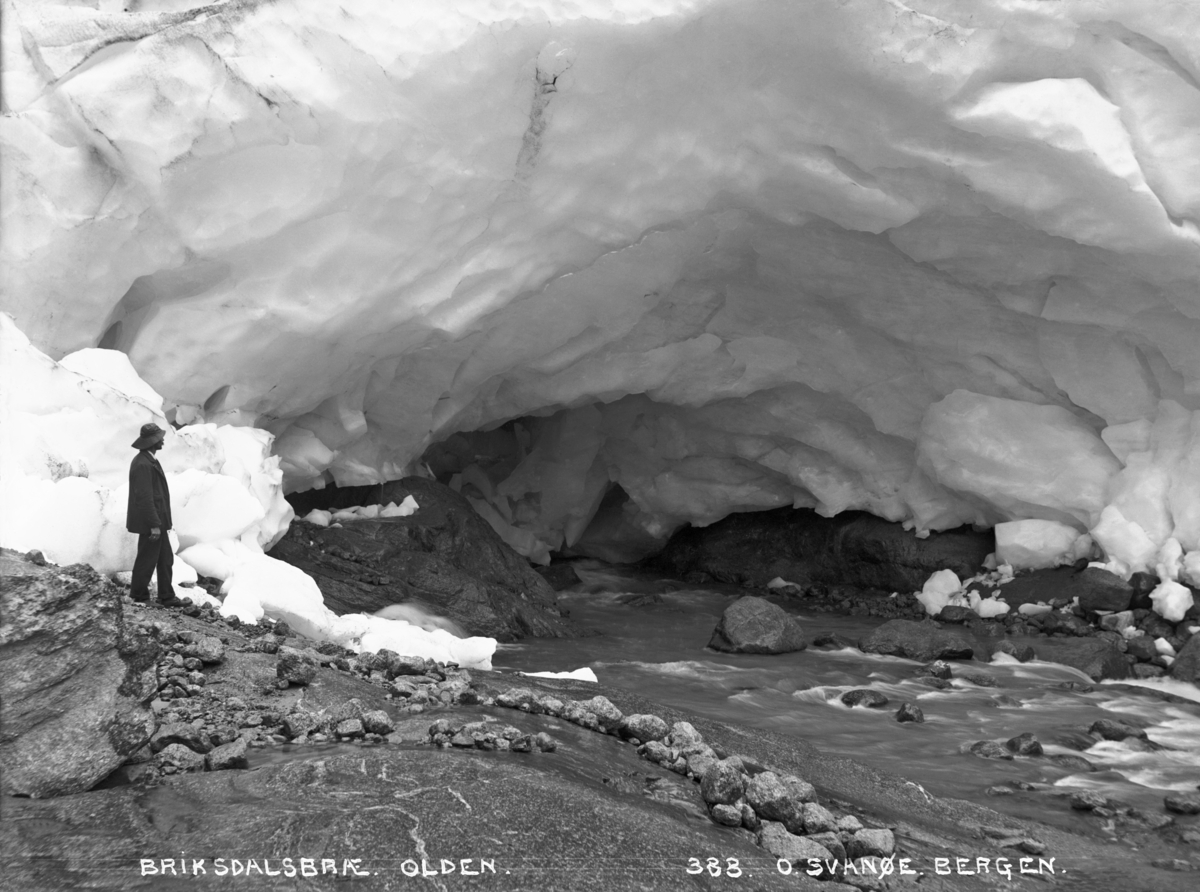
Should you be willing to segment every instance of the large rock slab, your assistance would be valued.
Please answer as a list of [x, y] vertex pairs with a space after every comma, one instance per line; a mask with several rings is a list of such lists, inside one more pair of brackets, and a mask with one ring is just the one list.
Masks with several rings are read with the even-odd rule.
[[335, 613], [373, 613], [390, 605], [415, 602], [456, 622], [468, 635], [483, 635], [507, 641], [528, 636], [548, 637], [569, 636], [575, 633], [557, 609], [555, 592], [545, 579], [507, 545], [461, 495], [434, 481], [412, 477], [378, 486], [349, 487], [292, 497], [298, 513], [317, 507], [334, 509], [366, 504], [400, 502], [411, 494], [421, 507], [409, 517], [348, 521], [339, 528], [324, 528], [297, 521], [269, 554], [304, 570], [315, 579], [328, 605]]
[[978, 591], [984, 597], [995, 593], [1014, 608], [1027, 603], [1047, 603], [1055, 599], [1069, 600], [1078, 597], [1081, 606], [1090, 612], [1101, 610], [1118, 612], [1129, 608], [1134, 589], [1130, 584], [1114, 574], [1099, 568], [1085, 568], [1079, 571], [1073, 567], [1058, 567], [1021, 574], [998, 589], [985, 587], [977, 583], [968, 586], [968, 590]]
[[924, 662], [942, 659], [971, 659], [977, 646], [962, 634], [949, 631], [934, 621], [891, 620], [878, 627], [860, 643], [864, 652], [903, 657]]
[[785, 509], [735, 514], [704, 528], [687, 528], [674, 535], [654, 563], [680, 576], [701, 573], [719, 581], [740, 584], [764, 585], [777, 575], [798, 584], [814, 583], [847, 585], [891, 591], [918, 591], [933, 571], [949, 568], [963, 578], [976, 574], [987, 555], [995, 549], [992, 532], [975, 532], [965, 528], [933, 534], [922, 540], [899, 525], [860, 511], [847, 511], [828, 519], [809, 509]]
[[0, 559], [0, 587], [4, 592], [4, 607], [0, 625], [0, 786], [5, 794], [42, 798], [86, 791], [113, 771], [151, 738], [156, 724], [146, 704], [155, 691], [156, 642], [124, 621], [121, 589], [86, 565], [36, 568], [7, 555]]
[[1033, 646], [1037, 659], [1066, 665], [1079, 670], [1094, 680], [1127, 678], [1130, 674], [1130, 667], [1124, 656], [1113, 642], [1098, 638], [1053, 638], [1037, 640]]
[[713, 634], [708, 646], [717, 650], [734, 653], [776, 654], [803, 650], [806, 646], [801, 626], [797, 620], [777, 605], [758, 597], [748, 596], [739, 599], [725, 610]]

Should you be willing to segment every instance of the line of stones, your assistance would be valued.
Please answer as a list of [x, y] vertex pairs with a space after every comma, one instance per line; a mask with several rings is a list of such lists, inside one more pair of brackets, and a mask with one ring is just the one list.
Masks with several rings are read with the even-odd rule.
[[726, 754], [721, 747], [705, 743], [700, 733], [688, 722], [677, 722], [670, 728], [662, 717], [646, 714], [625, 715], [605, 697], [597, 696], [585, 701], [563, 700], [525, 688], [512, 688], [496, 696], [493, 704], [530, 713], [553, 716], [595, 732], [616, 736], [635, 746], [640, 757], [697, 782], [712, 821], [720, 825], [744, 828], [754, 833], [757, 844], [773, 855], [796, 866], [814, 859], [824, 862], [890, 857], [897, 852], [893, 831], [885, 828], [866, 828], [856, 815], [837, 816], [819, 803], [814, 786], [800, 777], [774, 772], [748, 757]]

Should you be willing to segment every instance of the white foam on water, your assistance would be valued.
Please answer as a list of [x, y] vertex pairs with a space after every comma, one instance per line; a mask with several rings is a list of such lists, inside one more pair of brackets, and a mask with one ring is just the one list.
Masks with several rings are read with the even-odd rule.
[[1112, 685], [1117, 684], [1148, 688], [1152, 690], [1158, 690], [1200, 703], [1200, 688], [1193, 684], [1170, 678], [1159, 678], [1155, 679], [1141, 679], [1107, 680], [1100, 682], [1101, 685]]
[[[657, 663], [638, 661], [625, 661], [619, 664], [624, 668], [632, 668], [672, 676], [704, 680], [730, 676], [746, 673], [757, 673], [761, 670], [751, 668], [735, 667], [708, 661], [672, 661]], [[615, 665], [597, 662], [596, 666]]]

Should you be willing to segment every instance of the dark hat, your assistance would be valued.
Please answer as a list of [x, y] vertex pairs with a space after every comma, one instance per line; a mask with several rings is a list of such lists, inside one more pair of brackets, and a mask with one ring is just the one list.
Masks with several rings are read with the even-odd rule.
[[141, 427], [140, 436], [131, 445], [139, 450], [143, 450], [165, 439], [165, 431], [154, 423], [147, 423]]

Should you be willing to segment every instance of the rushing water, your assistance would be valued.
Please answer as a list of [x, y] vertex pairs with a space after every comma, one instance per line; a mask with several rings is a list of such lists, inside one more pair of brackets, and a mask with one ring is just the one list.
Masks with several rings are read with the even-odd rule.
[[[1059, 822], [1079, 821], [1061, 802], [1051, 806], [1044, 796], [1087, 787], [1152, 812], [1161, 812], [1163, 796], [1172, 791], [1195, 790], [1200, 782], [1200, 689], [1172, 681], [1142, 683], [1147, 691], [1099, 684], [1090, 692], [1074, 689], [1092, 683], [1079, 671], [1043, 662], [1020, 663], [1001, 655], [997, 662], [957, 662], [956, 670], [993, 676], [995, 688], [954, 678], [951, 690], [934, 690], [915, 681], [915, 661], [860, 653], [857, 649], [814, 649], [783, 655], [732, 655], [705, 648], [722, 611], [739, 592], [731, 588], [685, 589], [612, 570], [577, 570], [584, 583], [558, 597], [579, 624], [600, 634], [580, 639], [537, 639], [499, 648], [494, 667], [522, 671], [567, 671], [590, 665], [602, 682], [633, 690], [653, 700], [722, 721], [782, 732], [806, 739], [823, 751], [851, 757], [919, 784], [931, 794], [973, 800], [1010, 813]], [[1001, 742], [1024, 732], [1036, 734], [1048, 754], [1080, 754], [1098, 768], [1092, 773], [1059, 767], [1044, 756], [995, 762], [961, 752], [973, 742], [992, 739]], [[810, 636], [833, 631], [853, 639], [865, 636], [879, 621], [792, 609]], [[1144, 727], [1154, 747], [1135, 741], [1092, 743], [1084, 732], [1097, 718], [1122, 719]], [[848, 708], [839, 701], [845, 691], [866, 686], [885, 694], [891, 702], [884, 709]], [[986, 789], [1016, 780], [1047, 786], [1036, 796], [993, 796]], [[893, 714], [901, 701], [913, 702], [923, 710], [926, 722], [899, 724]], [[1163, 703], [1161, 690], [1188, 698], [1189, 703]]]

